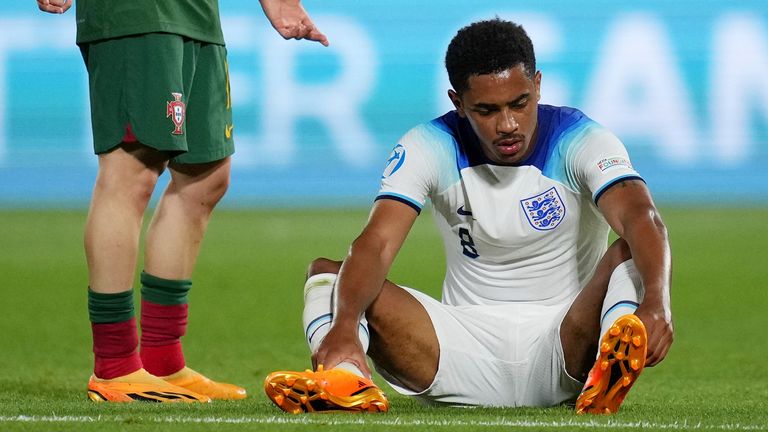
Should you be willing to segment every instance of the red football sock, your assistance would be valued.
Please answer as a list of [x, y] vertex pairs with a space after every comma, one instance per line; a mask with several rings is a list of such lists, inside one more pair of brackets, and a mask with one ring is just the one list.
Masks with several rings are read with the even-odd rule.
[[96, 377], [103, 379], [110, 379], [129, 374], [141, 368], [142, 364], [139, 354], [136, 349], [138, 345], [138, 337], [135, 316], [126, 321], [111, 323], [91, 323], [93, 338], [93, 351], [95, 355], [95, 364], [94, 373]]
[[145, 369], [152, 374], [158, 376], [167, 376], [179, 371], [186, 366], [180, 339], [186, 332], [188, 312], [188, 304], [170, 305], [162, 305], [142, 299], [141, 318], [141, 348], [140, 357]]

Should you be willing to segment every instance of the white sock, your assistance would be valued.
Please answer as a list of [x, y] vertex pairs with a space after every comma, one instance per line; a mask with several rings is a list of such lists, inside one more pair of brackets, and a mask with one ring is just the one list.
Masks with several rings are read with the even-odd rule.
[[[333, 317], [332, 310], [333, 290], [337, 275], [332, 273], [324, 273], [311, 276], [306, 282], [304, 288], [304, 298], [303, 327], [311, 352], [315, 352], [330, 329]], [[370, 340], [367, 324], [367, 320], [363, 316], [358, 327], [358, 336], [365, 352], [367, 351]], [[360, 376], [365, 376], [355, 364], [348, 362], [342, 362], [335, 367], [355, 373]]]
[[642, 300], [644, 295], [644, 290], [641, 279], [632, 259], [618, 265], [611, 276], [601, 312], [601, 336], [604, 336], [616, 320], [621, 316], [634, 313]]

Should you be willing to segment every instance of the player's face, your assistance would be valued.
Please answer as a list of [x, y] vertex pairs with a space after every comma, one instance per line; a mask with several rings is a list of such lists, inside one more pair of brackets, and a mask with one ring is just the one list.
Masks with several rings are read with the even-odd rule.
[[537, 108], [540, 95], [541, 72], [536, 72], [532, 80], [526, 73], [522, 64], [495, 74], [473, 75], [468, 80], [468, 88], [460, 95], [449, 89], [449, 95], [460, 116], [467, 118], [480, 141], [484, 152], [491, 161], [498, 164], [507, 165], [518, 163], [530, 154], [533, 148], [537, 127]]

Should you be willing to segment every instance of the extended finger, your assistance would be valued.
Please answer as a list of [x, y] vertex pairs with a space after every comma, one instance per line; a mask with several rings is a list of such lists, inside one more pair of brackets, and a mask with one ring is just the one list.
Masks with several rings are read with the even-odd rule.
[[656, 355], [654, 354], [653, 354], [648, 357], [647, 357], [645, 366], [648, 367], [654, 367], [657, 363], [658, 365], [658, 359]]
[[656, 359], [656, 363], [659, 363], [665, 359], [671, 347], [673, 339], [672, 334], [666, 334], [662, 339], [659, 346], [659, 349], [655, 350], [657, 351]]
[[311, 32], [307, 35], [306, 39], [319, 42], [320, 43], [324, 46], [329, 46], [329, 42], [326, 36], [314, 27]]
[[313, 370], [317, 370], [318, 366], [322, 364], [325, 369], [329, 369], [335, 366], [339, 361], [333, 359], [334, 355], [329, 355], [328, 352], [321, 347], [318, 351], [311, 355]]
[[325, 46], [328, 46], [329, 44], [327, 37], [319, 30], [311, 19], [307, 16], [301, 22], [302, 30], [306, 30], [301, 34], [301, 39], [305, 39], [319, 42]]
[[657, 356], [656, 363], [656, 364], [660, 363], [665, 359], [669, 349], [669, 346], [663, 346]]
[[311, 356], [312, 369], [315, 370], [317, 369], [317, 357], [316, 353], [313, 353]]
[[648, 359], [646, 365], [650, 367], [656, 366], [657, 365], [663, 360], [666, 355], [667, 350], [666, 347], [660, 347], [654, 352], [652, 357]]
[[309, 39], [309, 37], [316, 29], [314, 26], [310, 25], [309, 26], [302, 24], [300, 27], [300, 31], [301, 39]]
[[671, 345], [671, 337], [667, 336], [660, 338], [662, 339], [653, 345], [649, 344], [649, 348], [648, 353], [646, 360], [646, 366], [652, 367], [656, 365], [662, 361], [666, 356], [668, 352]]
[[362, 363], [357, 361], [354, 361], [350, 359], [349, 361], [355, 364], [358, 368], [364, 375], [366, 377], [371, 379], [372, 373], [366, 362], [363, 359]]
[[650, 333], [647, 338], [646, 366], [651, 367], [655, 365], [658, 361], [658, 354], [660, 342], [656, 336]]

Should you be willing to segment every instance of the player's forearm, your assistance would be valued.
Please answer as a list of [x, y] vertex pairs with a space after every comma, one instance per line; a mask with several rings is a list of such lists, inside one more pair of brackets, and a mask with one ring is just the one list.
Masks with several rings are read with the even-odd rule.
[[626, 229], [622, 236], [629, 244], [635, 264], [641, 276], [645, 290], [645, 295], [643, 303], [663, 308], [668, 311], [670, 307], [671, 255], [667, 231], [656, 209], [652, 208], [645, 211], [631, 222], [624, 225]]
[[390, 267], [392, 260], [385, 251], [386, 248], [374, 239], [370, 239], [363, 235], [354, 241], [340, 271], [335, 300], [334, 325], [343, 328], [356, 329], [360, 317], [380, 293]]

